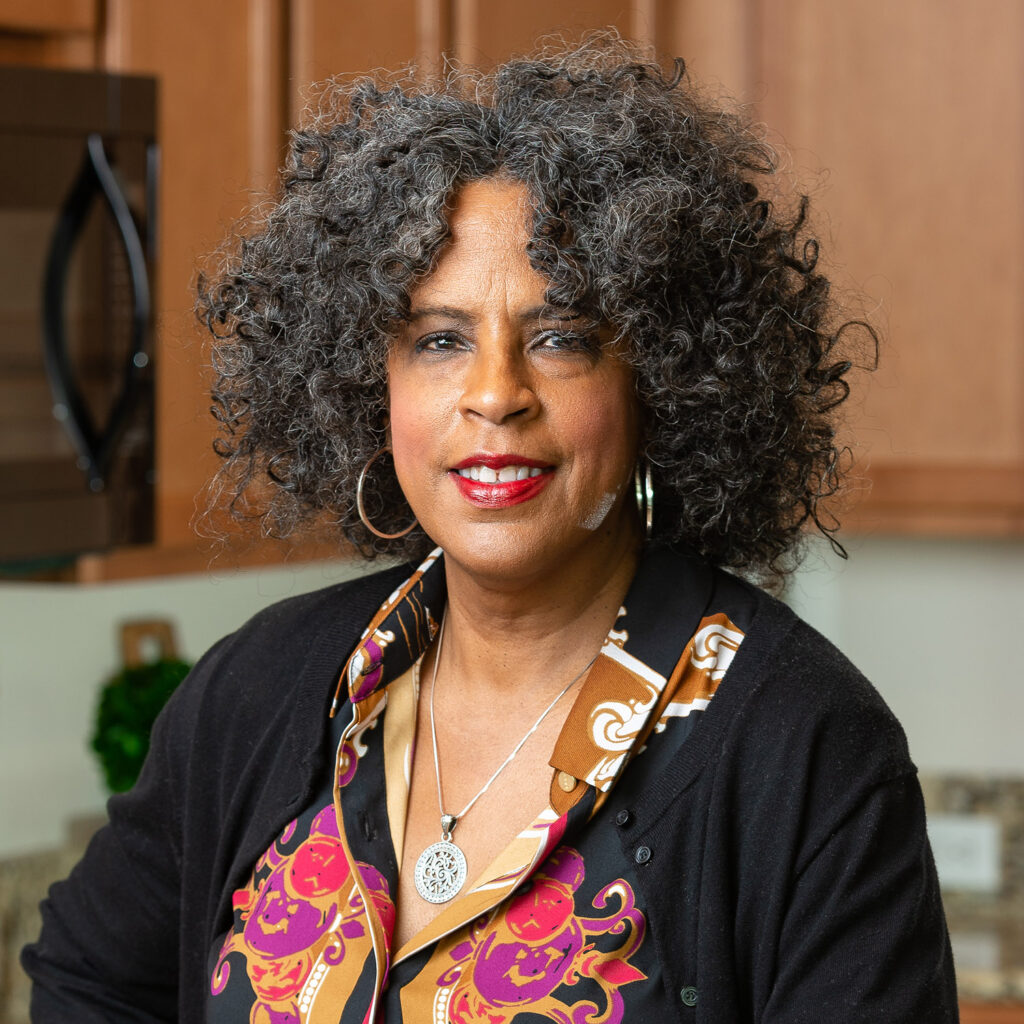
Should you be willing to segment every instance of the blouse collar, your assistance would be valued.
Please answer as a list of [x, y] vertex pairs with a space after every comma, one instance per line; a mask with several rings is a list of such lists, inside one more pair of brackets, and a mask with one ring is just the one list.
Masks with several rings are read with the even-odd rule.
[[[568, 779], [582, 780], [604, 793], [612, 787], [637, 739], [648, 730], [671, 687], [666, 687], [709, 602], [712, 588], [712, 572], [705, 562], [674, 549], [650, 545], [644, 548], [627, 595], [575, 702], [551, 757], [551, 765]], [[423, 654], [436, 635], [447, 596], [443, 550], [437, 547], [382, 604], [368, 625], [342, 673], [331, 712], [335, 713], [345, 686], [357, 720], [361, 717], [361, 705], [407, 671]], [[553, 786], [552, 794], [561, 804], [573, 796], [558, 797]]]

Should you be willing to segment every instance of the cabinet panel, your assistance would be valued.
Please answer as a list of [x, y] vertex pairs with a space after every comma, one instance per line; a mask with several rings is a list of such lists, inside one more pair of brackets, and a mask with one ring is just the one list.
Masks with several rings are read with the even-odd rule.
[[971, 1003], [965, 1003], [960, 1006], [961, 1016], [961, 1024], [1024, 1024], [1024, 1006]]
[[548, 0], [519, 0], [515, 3], [492, 3], [487, 0], [453, 0], [453, 53], [462, 61], [486, 66], [517, 52], [529, 50], [541, 35], [553, 32], [577, 33], [581, 30], [615, 26], [626, 36], [632, 33], [640, 11], [649, 5], [623, 3], [619, 0], [566, 0], [555, 5]]
[[296, 0], [290, 7], [290, 119], [293, 124], [298, 121], [310, 84], [335, 75], [359, 74], [378, 68], [392, 69], [421, 58], [436, 59], [446, 41], [442, 36], [443, 0], [385, 0], [372, 4], [339, 4], [331, 0]]
[[89, 69], [96, 66], [96, 37], [99, 21], [96, 0], [0, 0], [0, 63], [60, 68]]
[[93, 33], [97, 25], [97, 0], [1, 0], [0, 5], [0, 29], [31, 33], [57, 33], [78, 32]]
[[160, 78], [159, 133], [162, 150], [157, 297], [158, 390], [157, 395], [157, 535], [160, 546], [194, 546], [193, 520], [197, 495], [216, 467], [211, 445], [214, 431], [204, 376], [204, 336], [192, 316], [196, 262], [219, 244], [226, 230], [252, 201], [252, 189], [265, 183], [278, 163], [283, 127], [281, 101], [283, 31], [273, 23], [278, 6], [270, 0], [222, 0], [214, 5], [202, 0], [179, 0], [174, 4], [154, 4], [144, 0], [110, 0], [105, 64], [112, 70], [152, 74]]
[[655, 27], [651, 39], [658, 48], [672, 56], [682, 56], [696, 80], [710, 87], [720, 87], [738, 100], [748, 101], [753, 73], [757, 23], [749, 0], [690, 0], [680, 3], [669, 0], [652, 0], [652, 9], [646, 20]]
[[[1024, 91], [1018, 86], [1024, 65], [1024, 6], [994, 0], [936, 5], [923, 0], [892, 4], [879, 0], [824, 5], [808, 0], [757, 3], [753, 82], [759, 112], [794, 154], [796, 169], [821, 185], [814, 196], [819, 230], [834, 274], [867, 293], [884, 336], [881, 363], [855, 416], [858, 456], [867, 470], [889, 475], [884, 488], [890, 509], [910, 509], [929, 488], [955, 531], [958, 520], [974, 531], [992, 497], [966, 489], [975, 469], [1012, 483], [1024, 469], [1024, 297], [1021, 278], [1024, 265]], [[1013, 532], [1011, 521], [1024, 522], [1019, 485], [1001, 491], [1003, 513], [991, 532]], [[934, 474], [945, 472], [948, 488], [935, 488]]]
[[91, 35], [84, 33], [50, 34], [32, 34], [8, 33], [0, 31], [0, 64], [22, 65], [40, 67], [89, 70], [97, 66], [95, 41]]

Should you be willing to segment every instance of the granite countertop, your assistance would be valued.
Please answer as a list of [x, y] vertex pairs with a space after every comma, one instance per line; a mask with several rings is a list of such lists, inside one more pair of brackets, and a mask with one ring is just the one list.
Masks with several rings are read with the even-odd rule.
[[948, 920], [960, 998], [964, 1002], [1016, 1002], [1024, 1004], [1024, 919], [1010, 916], [951, 914]]
[[943, 896], [961, 1000], [965, 1003], [1015, 1004], [1024, 1018], [1024, 775], [1011, 776], [954, 772], [921, 775], [921, 783], [929, 815], [981, 816], [999, 825], [999, 883], [995, 891], [979, 892], [943, 886]]

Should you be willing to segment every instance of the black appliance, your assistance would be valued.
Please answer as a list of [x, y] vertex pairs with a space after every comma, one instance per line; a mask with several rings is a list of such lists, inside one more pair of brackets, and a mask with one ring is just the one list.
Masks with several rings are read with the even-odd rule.
[[157, 170], [156, 81], [150, 78], [20, 67], [0, 67], [0, 572], [32, 571], [85, 552], [153, 540], [154, 379], [151, 347]]

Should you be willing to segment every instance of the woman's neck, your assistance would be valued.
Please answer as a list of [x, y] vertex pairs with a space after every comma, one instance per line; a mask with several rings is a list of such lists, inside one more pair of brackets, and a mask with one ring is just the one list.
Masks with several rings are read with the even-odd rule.
[[538, 696], [557, 691], [594, 657], [615, 620], [636, 570], [640, 545], [631, 534], [604, 551], [598, 560], [586, 551], [587, 557], [567, 560], [555, 570], [539, 574], [517, 586], [478, 579], [457, 565], [446, 562], [448, 601], [442, 671], [457, 679], [464, 699], [497, 698], [523, 689], [524, 670], [528, 665], [529, 692]]

